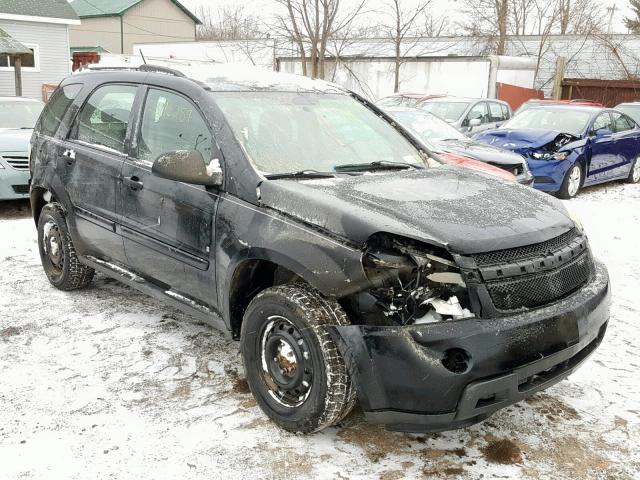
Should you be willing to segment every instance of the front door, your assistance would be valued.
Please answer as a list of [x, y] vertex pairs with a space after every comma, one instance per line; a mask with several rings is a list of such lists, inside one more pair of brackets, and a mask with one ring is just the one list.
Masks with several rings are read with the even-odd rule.
[[125, 261], [122, 238], [117, 231], [120, 174], [124, 161], [132, 108], [138, 89], [136, 85], [108, 84], [96, 89], [85, 102], [75, 120], [67, 139], [63, 142], [59, 163], [66, 172], [61, 176], [66, 183], [66, 190], [69, 194], [74, 213], [75, 226], [84, 254], [92, 254], [109, 260]]
[[160, 282], [175, 291], [216, 307], [216, 300], [214, 259], [211, 247], [213, 236], [213, 220], [218, 197], [215, 192], [209, 193], [205, 187], [188, 184], [162, 178], [153, 174], [151, 168], [155, 159], [162, 154], [178, 150], [199, 150], [207, 161], [211, 159], [212, 136], [206, 122], [194, 104], [186, 98], [174, 92], [157, 88], [148, 88], [130, 158], [125, 161], [122, 172], [122, 232], [128, 263], [137, 271]]

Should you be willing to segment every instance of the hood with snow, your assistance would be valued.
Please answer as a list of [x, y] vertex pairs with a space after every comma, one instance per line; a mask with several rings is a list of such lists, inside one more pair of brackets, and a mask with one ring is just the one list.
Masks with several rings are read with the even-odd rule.
[[310, 225], [360, 244], [366, 242], [373, 233], [386, 232], [445, 247], [454, 253], [469, 254], [510, 248], [545, 241], [562, 234], [575, 226], [563, 205], [552, 197], [514, 183], [506, 183], [488, 174], [482, 174], [451, 165], [434, 168], [393, 172], [388, 171], [355, 176], [347, 175], [324, 179], [292, 180], [266, 180], [261, 185], [261, 204]]

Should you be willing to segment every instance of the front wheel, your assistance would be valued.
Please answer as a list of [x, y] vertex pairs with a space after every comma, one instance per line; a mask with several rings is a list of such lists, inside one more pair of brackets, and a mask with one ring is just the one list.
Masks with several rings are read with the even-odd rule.
[[570, 167], [566, 174], [560, 189], [558, 193], [558, 197], [564, 199], [570, 199], [576, 196], [582, 184], [583, 174], [581, 164], [577, 163]]
[[257, 295], [250, 303], [244, 315], [241, 333], [241, 347], [246, 377], [250, 388], [261, 409], [280, 427], [291, 432], [308, 433], [320, 430], [338, 422], [348, 414], [355, 402], [355, 392], [344, 361], [325, 325], [347, 325], [348, 321], [345, 313], [336, 301], [324, 298], [319, 292], [304, 284], [292, 284], [268, 288]]
[[628, 184], [629, 183], [639, 183], [640, 181], [640, 156], [638, 156], [634, 161], [632, 165], [631, 170], [627, 179]]

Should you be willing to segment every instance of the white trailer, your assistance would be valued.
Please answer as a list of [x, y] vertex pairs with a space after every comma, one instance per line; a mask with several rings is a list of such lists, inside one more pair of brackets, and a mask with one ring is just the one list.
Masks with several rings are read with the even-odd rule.
[[[418, 57], [404, 59], [400, 69], [400, 91], [411, 93], [441, 94], [481, 98], [496, 98], [497, 92], [496, 83], [504, 83], [526, 88], [534, 88], [536, 63], [533, 58], [498, 56], [479, 56], [475, 57], [447, 56], [445, 57]], [[326, 78], [361, 94], [370, 99], [378, 99], [393, 93], [395, 59], [388, 57], [348, 57], [350, 58], [328, 59], [325, 68], [327, 73]], [[278, 71], [302, 74], [302, 64], [299, 58], [277, 58]]]

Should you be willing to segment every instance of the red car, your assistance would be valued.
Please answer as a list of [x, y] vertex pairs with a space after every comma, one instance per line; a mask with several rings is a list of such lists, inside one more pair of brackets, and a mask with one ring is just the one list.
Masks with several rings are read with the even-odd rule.
[[511, 181], [516, 182], [517, 180], [514, 175], [507, 171], [489, 164], [453, 153], [438, 153], [438, 157], [441, 162], [447, 164], [454, 164], [475, 170], [492, 174]]
[[524, 103], [518, 108], [514, 114], [514, 116], [519, 114], [527, 110], [532, 107], [538, 106], [557, 105], [576, 105], [589, 106], [604, 107], [604, 105], [600, 103], [594, 101], [583, 99], [561, 100], [563, 99], [531, 99]]

